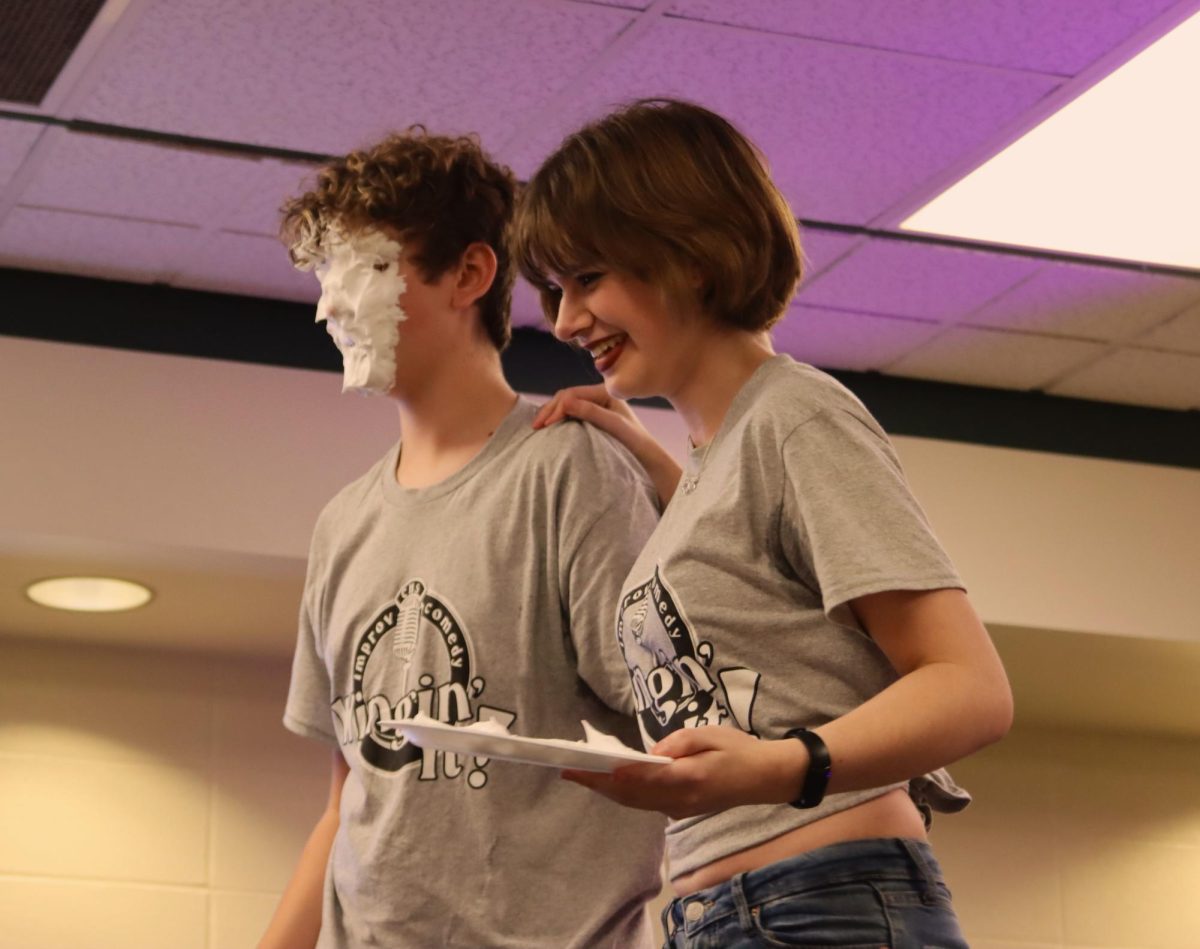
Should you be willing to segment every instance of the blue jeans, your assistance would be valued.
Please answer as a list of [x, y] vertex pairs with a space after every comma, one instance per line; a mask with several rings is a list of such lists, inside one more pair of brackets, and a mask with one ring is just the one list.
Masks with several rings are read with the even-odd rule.
[[762, 947], [791, 946], [834, 949], [968, 949], [936, 861], [928, 844], [904, 838], [849, 841], [821, 848], [734, 876], [729, 881], [671, 901], [662, 914], [667, 949], [758, 949]]

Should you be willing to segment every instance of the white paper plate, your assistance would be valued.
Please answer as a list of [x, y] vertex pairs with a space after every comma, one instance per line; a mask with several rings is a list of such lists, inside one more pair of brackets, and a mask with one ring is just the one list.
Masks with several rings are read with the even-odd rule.
[[398, 731], [414, 744], [421, 747], [563, 769], [610, 772], [619, 767], [634, 763], [668, 763], [673, 759], [632, 750], [600, 749], [558, 739], [540, 739], [509, 735], [488, 734], [467, 728], [428, 722], [416, 724], [408, 720], [379, 721], [380, 726]]

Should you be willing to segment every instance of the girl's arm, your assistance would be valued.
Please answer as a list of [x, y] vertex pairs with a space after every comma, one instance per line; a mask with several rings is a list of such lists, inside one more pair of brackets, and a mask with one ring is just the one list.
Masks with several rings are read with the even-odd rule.
[[646, 429], [626, 402], [610, 395], [602, 384], [569, 388], [561, 390], [542, 406], [533, 421], [533, 428], [543, 428], [556, 423], [567, 417], [576, 418], [594, 425], [616, 438], [631, 452], [649, 475], [658, 495], [661, 507], [665, 507], [672, 497], [683, 472], [674, 459]]
[[[857, 708], [815, 729], [828, 746], [833, 763], [828, 792], [850, 791], [903, 781], [949, 764], [1004, 736], [1012, 722], [1012, 700], [1007, 678], [988, 635], [965, 594], [956, 588], [922, 592], [888, 591], [851, 600], [851, 608], [901, 676], [898, 680]], [[563, 775], [628, 806], [661, 811], [677, 818], [753, 803], [788, 803], [798, 798], [808, 764], [808, 750], [797, 740], [761, 740], [734, 728], [707, 727], [675, 731], [656, 745], [653, 751], [677, 759], [669, 765], [636, 765], [605, 775], [568, 772]]]

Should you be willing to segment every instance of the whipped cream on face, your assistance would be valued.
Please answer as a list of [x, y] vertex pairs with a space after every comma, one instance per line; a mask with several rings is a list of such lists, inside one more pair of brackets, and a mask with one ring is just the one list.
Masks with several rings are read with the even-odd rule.
[[343, 392], [388, 394], [395, 384], [395, 353], [399, 340], [398, 324], [408, 318], [399, 301], [406, 288], [406, 281], [400, 269], [404, 246], [376, 229], [348, 234], [331, 228], [322, 245], [323, 258], [314, 269], [323, 290], [317, 306], [316, 321], [323, 322], [343, 358]]

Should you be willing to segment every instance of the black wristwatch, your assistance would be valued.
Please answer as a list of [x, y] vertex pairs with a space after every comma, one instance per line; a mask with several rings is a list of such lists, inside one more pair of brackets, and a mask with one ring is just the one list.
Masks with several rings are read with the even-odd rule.
[[802, 727], [788, 730], [783, 737], [797, 739], [805, 745], [809, 754], [809, 762], [803, 781], [800, 797], [791, 802], [791, 806], [803, 809], [815, 807], [822, 802], [831, 774], [831, 757], [827, 746], [820, 736], [806, 728]]

